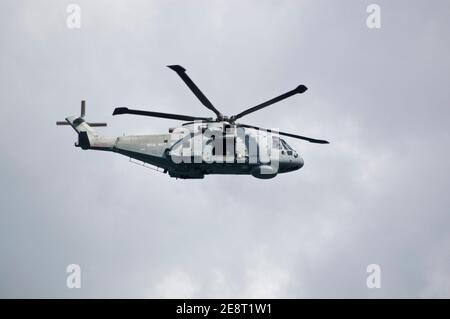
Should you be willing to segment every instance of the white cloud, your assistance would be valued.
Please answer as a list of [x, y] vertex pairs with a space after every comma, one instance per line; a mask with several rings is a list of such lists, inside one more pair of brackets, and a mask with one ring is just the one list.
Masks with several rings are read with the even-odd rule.
[[163, 277], [160, 281], [156, 283], [155, 288], [155, 292], [150, 294], [150, 297], [165, 298], [194, 298], [198, 290], [198, 284], [185, 272], [177, 270], [170, 273]]

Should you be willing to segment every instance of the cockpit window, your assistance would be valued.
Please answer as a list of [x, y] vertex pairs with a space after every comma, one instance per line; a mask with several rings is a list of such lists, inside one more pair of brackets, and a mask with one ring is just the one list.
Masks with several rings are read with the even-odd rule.
[[291, 151], [293, 150], [284, 140], [280, 139], [282, 145], [285, 150], [291, 150]]

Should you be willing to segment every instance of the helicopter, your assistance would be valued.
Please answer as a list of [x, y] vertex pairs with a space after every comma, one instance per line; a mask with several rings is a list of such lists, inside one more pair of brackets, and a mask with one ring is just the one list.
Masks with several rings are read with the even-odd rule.
[[93, 128], [107, 126], [104, 122], [89, 122], [85, 121], [86, 107], [85, 100], [81, 101], [81, 116], [69, 116], [63, 121], [57, 121], [56, 125], [70, 125], [79, 136], [75, 146], [85, 150], [111, 151], [129, 157], [131, 161], [138, 161], [144, 166], [149, 165], [159, 172], [168, 173], [170, 177], [182, 179], [202, 179], [205, 175], [218, 174], [250, 175], [260, 179], [270, 179], [280, 174], [295, 171], [303, 167], [304, 159], [281, 137], [285, 136], [319, 144], [328, 144], [328, 141], [259, 127], [236, 122], [238, 119], [295, 95], [304, 93], [308, 88], [304, 85], [299, 85], [294, 89], [232, 116], [225, 116], [214, 106], [186, 73], [186, 69], [179, 65], [169, 65], [170, 70], [174, 70], [201, 103], [205, 107], [214, 113], [216, 117], [204, 117], [133, 109], [125, 107], [118, 107], [114, 109], [112, 116], [127, 114], [184, 121], [181, 126], [169, 129], [168, 133], [164, 134], [142, 135], [127, 135], [116, 137], [106, 137], [98, 134]]

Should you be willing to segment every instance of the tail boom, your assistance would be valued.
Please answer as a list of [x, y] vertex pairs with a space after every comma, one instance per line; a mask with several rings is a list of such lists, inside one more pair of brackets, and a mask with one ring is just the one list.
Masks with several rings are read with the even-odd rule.
[[70, 116], [65, 119], [65, 121], [57, 121], [55, 125], [69, 125], [77, 132], [78, 136], [78, 142], [74, 144], [76, 147], [80, 147], [85, 150], [88, 149], [101, 150], [108, 151], [112, 151], [116, 142], [116, 138], [114, 138], [99, 136], [96, 132], [92, 127], [98, 127], [107, 126], [107, 123], [96, 123], [86, 122], [84, 118], [85, 116], [85, 103], [84, 99], [81, 103], [81, 112], [79, 117], [74, 116]]

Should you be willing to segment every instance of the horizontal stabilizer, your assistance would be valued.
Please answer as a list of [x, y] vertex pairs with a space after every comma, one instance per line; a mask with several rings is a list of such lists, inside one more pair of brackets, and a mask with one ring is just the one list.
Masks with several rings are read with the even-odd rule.
[[[74, 116], [72, 121], [75, 121], [76, 126], [82, 122], [84, 122], [84, 118], [86, 113], [86, 101], [82, 99], [81, 103], [81, 107], [80, 116], [77, 120]], [[85, 122], [88, 126], [93, 127], [106, 127], [108, 123], [102, 122]], [[70, 125], [74, 126], [67, 118], [66, 121], [58, 121], [57, 120], [56, 125], [61, 126], [66, 125]]]

